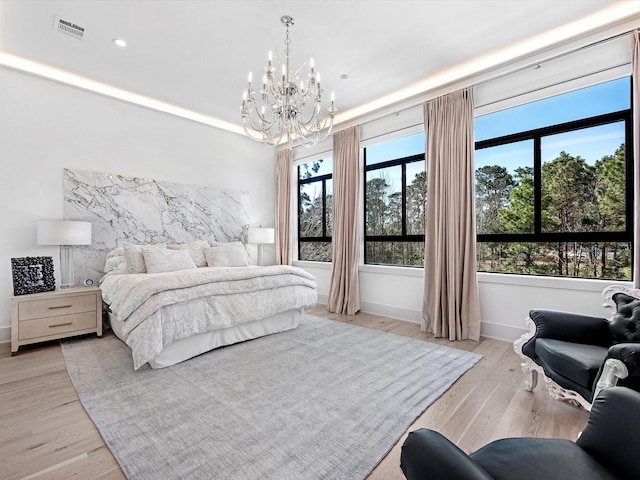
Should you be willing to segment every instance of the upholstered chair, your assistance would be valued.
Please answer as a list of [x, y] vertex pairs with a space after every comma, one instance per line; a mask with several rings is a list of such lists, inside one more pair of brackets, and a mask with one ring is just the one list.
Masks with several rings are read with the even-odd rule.
[[572, 402], [590, 411], [592, 401], [600, 390], [618, 384], [640, 391], [640, 291], [620, 286], [612, 286], [603, 291], [604, 306], [610, 309], [611, 315], [609, 319], [572, 313], [540, 309], [531, 310], [526, 323], [531, 330], [514, 343], [514, 349], [523, 359], [522, 368], [525, 375], [525, 386], [530, 392], [536, 387], [538, 374], [542, 375], [547, 389], [551, 397]]
[[409, 433], [401, 451], [401, 467], [407, 480], [569, 480], [623, 480], [640, 479], [640, 424], [640, 393], [620, 386], [603, 390], [595, 400], [586, 427], [576, 442], [561, 439], [527, 438], [509, 438], [494, 441], [469, 456], [445, 437], [433, 430], [422, 429]]

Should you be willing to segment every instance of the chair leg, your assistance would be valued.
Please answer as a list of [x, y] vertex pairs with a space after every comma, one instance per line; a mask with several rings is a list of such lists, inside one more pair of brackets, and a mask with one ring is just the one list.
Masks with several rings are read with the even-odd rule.
[[516, 354], [524, 360], [521, 364], [522, 371], [525, 375], [525, 379], [524, 383], [527, 391], [531, 391], [537, 386], [538, 372], [537, 367], [528, 356], [523, 353], [523, 346], [536, 334], [536, 325], [528, 316], [525, 321], [529, 331], [521, 336], [521, 337], [514, 342], [513, 347]]
[[618, 359], [610, 358], [605, 361], [605, 363], [601, 375], [596, 384], [593, 399], [595, 399], [602, 389], [608, 388], [617, 384], [618, 380], [626, 378], [628, 375], [628, 370], [625, 364]]
[[521, 367], [523, 372], [525, 376], [524, 384], [527, 391], [533, 391], [537, 385], [538, 377], [538, 371], [532, 367], [530, 359], [528, 361], [521, 363]]

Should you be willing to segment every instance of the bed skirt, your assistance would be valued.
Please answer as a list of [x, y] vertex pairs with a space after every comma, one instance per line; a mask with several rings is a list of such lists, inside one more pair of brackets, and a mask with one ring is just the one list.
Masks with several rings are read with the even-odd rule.
[[[216, 348], [296, 328], [302, 315], [302, 309], [292, 309], [264, 319], [245, 323], [236, 326], [203, 333], [178, 341], [166, 346], [155, 358], [148, 362], [151, 368], [157, 369], [171, 366]], [[126, 336], [122, 332], [123, 322], [118, 320], [113, 314], [109, 313], [111, 327], [117, 337], [126, 343]]]

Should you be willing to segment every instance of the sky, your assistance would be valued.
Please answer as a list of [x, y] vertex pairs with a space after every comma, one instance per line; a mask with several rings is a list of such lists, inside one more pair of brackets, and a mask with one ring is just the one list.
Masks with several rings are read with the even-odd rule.
[[[562, 123], [630, 108], [630, 77], [620, 79], [482, 116], [475, 118], [475, 137], [477, 141]], [[623, 122], [616, 123], [545, 137], [542, 143], [542, 163], [556, 159], [562, 150], [573, 156], [581, 156], [590, 166], [606, 155], [612, 155], [624, 141], [625, 135]], [[480, 150], [475, 153], [475, 165], [477, 169], [483, 166], [499, 164], [506, 167], [511, 173], [518, 166], [533, 166], [533, 141], [524, 141]]]
[[[497, 137], [626, 109], [630, 108], [630, 77], [624, 77], [616, 80], [485, 115], [475, 118], [474, 128], [476, 141]], [[612, 154], [624, 141], [624, 122], [611, 124], [545, 137], [542, 143], [542, 161], [547, 162], [556, 158], [562, 150], [574, 156], [580, 156], [592, 165], [603, 156]], [[504, 166], [512, 173], [519, 166], [533, 166], [533, 141], [525, 141], [481, 150], [475, 152], [475, 168], [498, 164]], [[421, 132], [367, 147], [367, 165], [425, 152], [425, 133]], [[385, 177], [392, 182], [393, 192], [400, 189], [399, 173], [400, 169], [384, 169]], [[316, 175], [331, 173], [332, 163], [330, 158], [324, 162]], [[408, 175], [410, 182], [424, 165], [415, 164]]]

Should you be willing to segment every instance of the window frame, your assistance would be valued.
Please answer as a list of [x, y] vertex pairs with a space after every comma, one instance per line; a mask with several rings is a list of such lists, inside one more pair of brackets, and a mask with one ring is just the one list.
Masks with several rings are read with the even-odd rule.
[[[298, 261], [314, 261], [324, 263], [331, 263], [333, 259], [329, 260], [328, 262], [320, 260], [309, 260], [300, 258], [301, 248], [303, 243], [332, 243], [332, 235], [327, 235], [327, 195], [326, 180], [333, 180], [333, 173], [310, 177], [305, 179], [300, 179], [300, 170], [302, 165], [309, 162], [304, 162], [296, 165], [297, 177], [297, 227], [298, 249]], [[300, 194], [302, 185], [308, 184], [321, 182], [322, 188], [322, 236], [302, 237], [301, 232], [302, 232], [301, 225], [302, 220], [301, 209]]]
[[[420, 161], [425, 162], [425, 171], [426, 169], [426, 154], [422, 153], [372, 164], [367, 166], [367, 147], [364, 147], [363, 160], [364, 164], [363, 187], [363, 227], [364, 265], [381, 265], [393, 267], [420, 268], [424, 268], [424, 264], [420, 266], [395, 264], [377, 263], [369, 261], [366, 248], [367, 242], [391, 242], [395, 243], [399, 242], [414, 243], [420, 242], [424, 243], [426, 239], [424, 233], [420, 235], [411, 234], [407, 234], [407, 201], [406, 168], [407, 164]], [[366, 193], [367, 175], [368, 172], [395, 166], [401, 166], [401, 193], [402, 197], [401, 226], [402, 235], [368, 235], [366, 222], [367, 216], [367, 197]]]
[[[516, 233], [476, 234], [476, 243], [543, 243], [576, 242], [592, 243], [607, 242], [628, 242], [633, 243], [634, 198], [633, 185], [633, 127], [632, 108], [595, 116], [493, 138], [475, 142], [475, 151], [487, 148], [528, 140], [533, 141], [534, 219], [534, 233]], [[625, 170], [626, 179], [625, 231], [611, 232], [542, 232], [542, 164], [541, 141], [543, 137], [620, 122], [625, 121]]]

